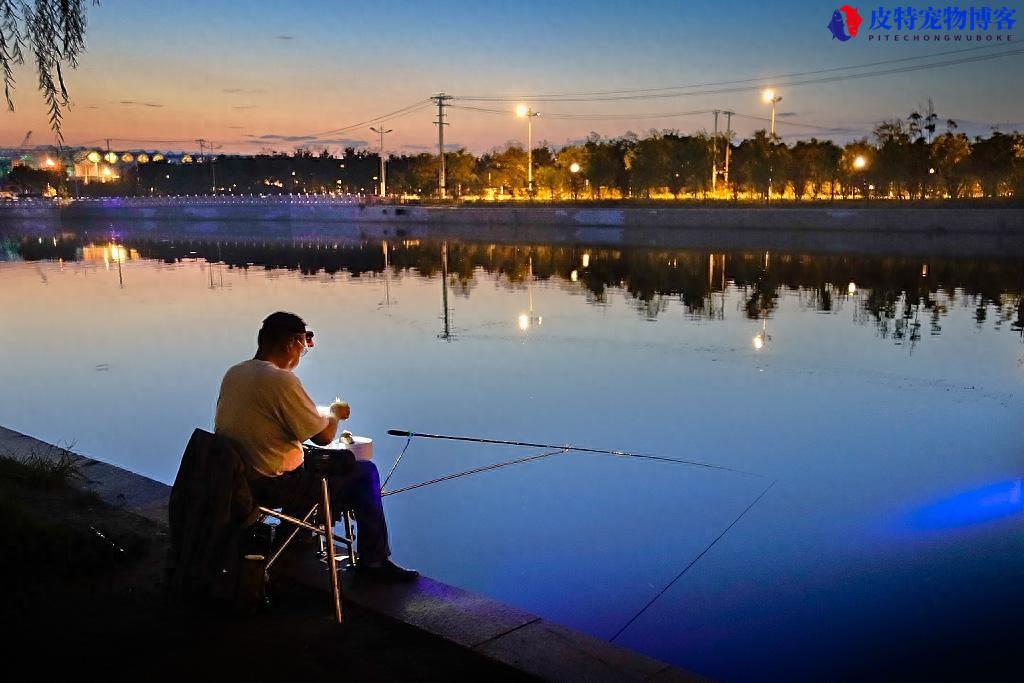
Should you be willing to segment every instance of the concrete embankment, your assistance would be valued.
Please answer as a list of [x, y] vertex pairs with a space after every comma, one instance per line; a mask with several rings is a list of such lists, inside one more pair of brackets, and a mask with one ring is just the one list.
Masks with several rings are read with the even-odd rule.
[[[700, 679], [667, 664], [544, 620], [536, 616], [490, 599], [423, 577], [415, 584], [395, 586], [354, 582], [348, 573], [343, 573], [344, 599], [374, 613], [399, 621], [423, 632], [437, 636], [462, 649], [540, 679], [558, 681], [696, 681]], [[167, 524], [167, 505], [170, 489], [167, 485], [89, 457], [71, 454], [84, 480], [83, 488], [95, 493], [108, 504], [148, 519], [165, 528]], [[22, 459], [30, 457], [58, 460], [66, 450], [0, 426], [0, 454]], [[323, 564], [313, 555], [287, 564], [290, 578], [328, 591], [328, 579]], [[323, 609], [327, 612], [326, 595]]]
[[619, 208], [433, 206], [358, 204], [316, 199], [225, 201], [202, 198], [186, 200], [111, 200], [81, 201], [60, 207], [43, 205], [0, 207], [0, 226], [31, 229], [127, 230], [153, 234], [178, 234], [227, 238], [243, 234], [304, 239], [339, 236], [353, 238], [438, 237], [491, 242], [580, 243], [690, 248], [804, 250], [826, 252], [872, 252], [985, 256], [1024, 255], [1024, 208], [903, 208], [894, 205], [844, 208], [841, 204], [825, 206], [746, 208], [623, 207]]

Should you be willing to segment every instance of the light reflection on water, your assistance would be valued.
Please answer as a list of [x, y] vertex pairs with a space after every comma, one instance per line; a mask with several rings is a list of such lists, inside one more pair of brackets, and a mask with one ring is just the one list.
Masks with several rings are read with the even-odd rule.
[[[1022, 517], [1011, 491], [1019, 490], [1024, 262], [1015, 260], [805, 255], [549, 245], [502, 245], [416, 241], [356, 244], [330, 241], [87, 239], [72, 235], [4, 239], [0, 267], [0, 341], [8, 357], [0, 372], [0, 423], [170, 482], [191, 428], [210, 425], [218, 383], [226, 367], [252, 354], [259, 320], [274, 309], [295, 310], [317, 331], [317, 344], [298, 371], [314, 399], [344, 397], [353, 405], [352, 431], [375, 437], [381, 469], [389, 467], [403, 443], [384, 434], [393, 428], [625, 450], [712, 462], [761, 476], [571, 453], [404, 493], [386, 500], [398, 558], [440, 579], [488, 594], [608, 639], [718, 536], [773, 478], [779, 484], [618, 639], [620, 643], [724, 680], [817, 677], [861, 647], [883, 653], [908, 632], [956, 626], [968, 611], [997, 601], [1020, 608]], [[392, 484], [398, 486], [538, 452], [531, 449], [414, 440]], [[1016, 480], [1018, 490], [985, 488]]]

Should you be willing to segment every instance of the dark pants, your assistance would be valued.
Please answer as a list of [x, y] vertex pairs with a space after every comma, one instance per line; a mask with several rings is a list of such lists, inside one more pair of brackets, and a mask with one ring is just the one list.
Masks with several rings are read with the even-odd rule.
[[[375, 464], [369, 461], [356, 461], [353, 469], [345, 474], [333, 474], [328, 477], [333, 521], [337, 521], [344, 509], [353, 510], [358, 529], [358, 539], [357, 546], [360, 563], [376, 564], [390, 557], [387, 526], [380, 496], [379, 474]], [[274, 478], [255, 475], [249, 482], [257, 502], [266, 507], [281, 508], [284, 513], [301, 519], [321, 498], [320, 478], [316, 476], [303, 466]]]

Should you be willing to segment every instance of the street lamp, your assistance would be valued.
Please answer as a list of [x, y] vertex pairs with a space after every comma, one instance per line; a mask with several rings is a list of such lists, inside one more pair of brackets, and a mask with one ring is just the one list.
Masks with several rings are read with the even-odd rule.
[[569, 168], [571, 174], [570, 183], [571, 192], [573, 201], [577, 200], [578, 196], [578, 183], [577, 176], [581, 169], [580, 163], [572, 162]]
[[[781, 96], [777, 95], [773, 89], [767, 89], [762, 92], [762, 98], [765, 103], [770, 103], [772, 108], [771, 113], [771, 141], [773, 144], [776, 135], [775, 130], [776, 108], [776, 104], [782, 100]], [[772, 191], [772, 181], [773, 169], [770, 162], [769, 172], [768, 195], [769, 201]]]
[[784, 99], [777, 95], [773, 89], [767, 89], [762, 92], [763, 101], [772, 105], [771, 122], [771, 134], [773, 138], [775, 134], [776, 104]]
[[528, 143], [527, 147], [528, 157], [528, 193], [532, 198], [533, 192], [532, 157], [532, 118], [540, 115], [524, 104], [520, 104], [515, 108], [516, 116], [520, 118], [526, 118], [528, 122]]
[[393, 129], [386, 129], [382, 126], [378, 127], [370, 127], [370, 130], [380, 135], [380, 182], [379, 186], [381, 199], [386, 196], [386, 174], [383, 139], [385, 134], [393, 132]]
[[[867, 160], [865, 156], [861, 155], [857, 155], [852, 162], [852, 166], [855, 172], [861, 172], [867, 167]], [[860, 176], [859, 182], [860, 188], [861, 186], [862, 196], [866, 194], [864, 188], [864, 178]]]

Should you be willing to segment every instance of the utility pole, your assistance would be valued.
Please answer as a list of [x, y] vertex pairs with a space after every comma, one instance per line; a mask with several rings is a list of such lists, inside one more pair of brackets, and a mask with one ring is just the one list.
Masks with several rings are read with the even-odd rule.
[[720, 110], [713, 110], [714, 118], [714, 131], [712, 145], [712, 154], [713, 158], [712, 165], [712, 175], [711, 177], [712, 193], [715, 193], [717, 178], [717, 153], [718, 123]]
[[438, 191], [441, 198], [446, 198], [445, 164], [444, 145], [444, 126], [448, 125], [444, 120], [444, 107], [453, 97], [442, 92], [430, 98], [437, 103], [438, 109], [438, 120], [434, 122], [438, 127], [439, 162], [438, 185]]
[[393, 132], [393, 129], [386, 129], [382, 126], [378, 127], [370, 127], [370, 130], [380, 135], [380, 172], [379, 195], [383, 199], [386, 195], [386, 171], [384, 153], [384, 144], [383, 139], [385, 134]]
[[734, 113], [735, 112], [727, 110], [723, 112], [725, 114], [727, 123], [725, 155], [723, 180], [726, 186], [728, 186], [729, 180], [729, 171], [731, 151], [731, 137], [732, 133], [731, 128], [731, 118]]

